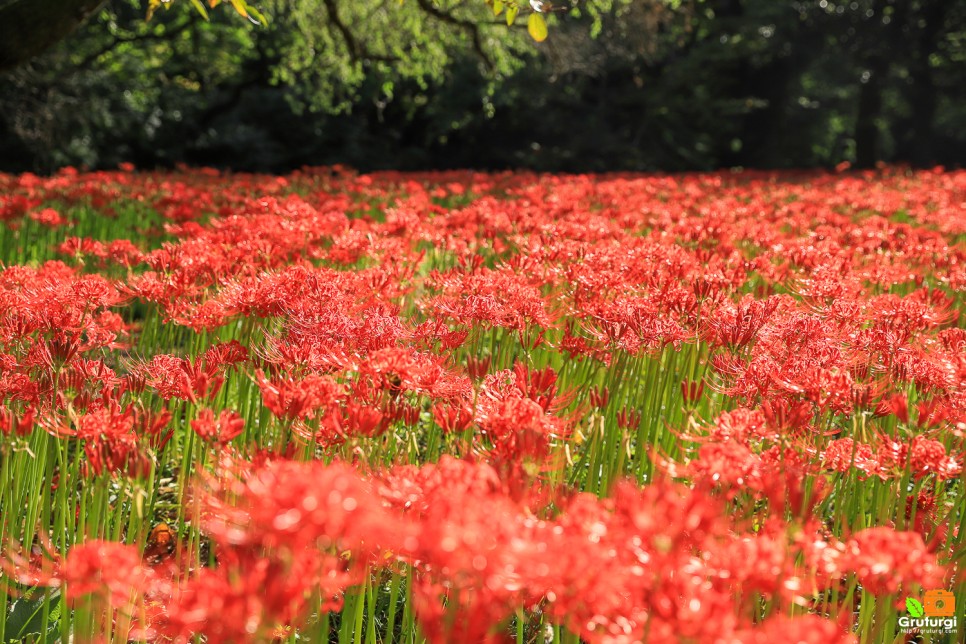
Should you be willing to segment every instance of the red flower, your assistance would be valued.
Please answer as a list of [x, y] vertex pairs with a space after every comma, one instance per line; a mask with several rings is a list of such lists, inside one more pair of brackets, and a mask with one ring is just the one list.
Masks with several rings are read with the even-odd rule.
[[343, 387], [328, 376], [308, 375], [300, 379], [290, 378], [283, 380], [268, 380], [260, 369], [256, 373], [256, 381], [262, 393], [263, 404], [277, 417], [288, 420], [303, 420], [316, 415], [337, 401], [343, 394]]
[[914, 584], [926, 589], [944, 587], [945, 569], [937, 563], [935, 555], [929, 551], [920, 534], [913, 532], [900, 532], [887, 527], [876, 527], [857, 532], [847, 544], [845, 563], [846, 568], [855, 572], [863, 588], [876, 595], [889, 595], [898, 593], [901, 589], [910, 593], [910, 585]]
[[199, 411], [196, 420], [191, 421], [191, 428], [204, 440], [221, 446], [225, 445], [238, 436], [244, 431], [245, 421], [241, 416], [231, 410], [222, 410], [216, 419], [213, 411], [209, 409]]
[[909, 449], [909, 459], [910, 467], [915, 477], [920, 478], [926, 476], [931, 473], [935, 473], [940, 480], [954, 479], [958, 477], [962, 471], [962, 465], [953, 455], [947, 455], [945, 446], [939, 441], [928, 439], [920, 435], [914, 438]]

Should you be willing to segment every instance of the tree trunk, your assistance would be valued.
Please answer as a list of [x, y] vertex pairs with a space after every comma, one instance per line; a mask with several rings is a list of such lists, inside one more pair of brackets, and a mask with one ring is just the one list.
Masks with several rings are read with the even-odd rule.
[[911, 112], [910, 118], [902, 120], [903, 131], [897, 133], [898, 146], [897, 157], [918, 167], [923, 167], [936, 163], [937, 159], [935, 145], [934, 124], [938, 103], [937, 90], [930, 71], [927, 67], [910, 73], [911, 81], [907, 96]]
[[937, 49], [949, 6], [942, 0], [937, 1], [920, 5], [920, 11], [913, 13], [911, 22], [920, 27], [915, 49], [910, 53], [908, 63], [908, 80], [902, 89], [902, 94], [910, 109], [908, 117], [896, 120], [893, 129], [893, 137], [897, 143], [897, 158], [917, 166], [925, 166], [936, 163], [938, 158], [934, 125], [939, 99], [938, 92], [929, 59]]
[[9, 0], [5, 2], [0, 0], [0, 71], [11, 69], [41, 53], [59, 42], [75, 29], [102, 4], [104, 0]]
[[870, 168], [875, 166], [876, 162], [880, 159], [878, 126], [877, 121], [881, 113], [882, 101], [882, 84], [883, 78], [888, 68], [888, 64], [881, 58], [873, 61], [868, 70], [868, 77], [860, 86], [858, 102], [858, 111], [855, 128], [856, 164], [858, 168]]
[[[897, 53], [906, 49], [903, 30], [906, 24], [910, 3], [904, 2], [894, 3], [890, 0], [877, 0], [873, 5], [874, 19], [865, 22], [869, 26], [874, 25], [860, 42], [868, 53], [861, 59], [867, 75], [860, 83], [857, 115], [854, 133], [856, 148], [856, 165], [861, 168], [869, 168], [882, 159], [878, 121], [882, 116], [883, 96], [888, 76]], [[893, 8], [890, 21], [883, 25], [878, 16], [884, 15], [887, 4]]]
[[788, 163], [784, 123], [788, 113], [788, 100], [792, 81], [798, 73], [795, 62], [788, 57], [775, 58], [768, 66], [754, 70], [750, 79], [748, 95], [765, 101], [765, 107], [752, 111], [744, 117], [742, 125], [742, 136], [741, 165], [774, 168]]

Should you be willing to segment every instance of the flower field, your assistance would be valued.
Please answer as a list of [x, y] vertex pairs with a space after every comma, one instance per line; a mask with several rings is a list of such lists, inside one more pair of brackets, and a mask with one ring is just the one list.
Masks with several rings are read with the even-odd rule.
[[[305, 170], [285, 177], [219, 174], [215, 171], [62, 173], [51, 177], [0, 175], [0, 632], [0, 641], [89, 642], [579, 642], [955, 642], [966, 636], [966, 506], [963, 465], [966, 418], [966, 172], [786, 173], [565, 176], [453, 173], [360, 175], [338, 167]], [[937, 590], [954, 593], [943, 626], [908, 625]]]

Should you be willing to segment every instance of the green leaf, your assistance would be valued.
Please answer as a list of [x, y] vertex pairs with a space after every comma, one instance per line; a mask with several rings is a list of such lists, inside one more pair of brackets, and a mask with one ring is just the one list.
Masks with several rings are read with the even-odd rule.
[[535, 42], [542, 42], [548, 37], [548, 32], [546, 22], [542, 15], [538, 13], [531, 13], [528, 19], [528, 32]]
[[[12, 602], [7, 613], [4, 643], [26, 639], [32, 636], [40, 636], [46, 631], [49, 638], [53, 639], [61, 611], [59, 593], [56, 592], [46, 597], [19, 597]], [[43, 614], [45, 603], [52, 606], [47, 616], [49, 620], [45, 623], [43, 619]], [[24, 594], [31, 595], [38, 589], [31, 589]]]
[[234, 8], [237, 13], [243, 17], [248, 18], [249, 16], [246, 3], [242, 0], [230, 0], [230, 2]]
[[148, 5], [146, 19], [149, 22], [153, 16], [155, 12], [161, 5], [161, 0], [149, 0]]
[[499, 16], [503, 10], [504, 4], [502, 0], [493, 0], [492, 8], [494, 16]]
[[911, 616], [915, 618], [919, 618], [923, 616], [924, 612], [923, 606], [920, 601], [914, 598], [910, 597], [906, 599], [906, 606], [907, 610]]
[[191, 3], [207, 22], [209, 19], [208, 13], [204, 6], [200, 0], [191, 0]]
[[248, 5], [247, 8], [249, 16], [248, 17], [251, 22], [261, 25], [267, 25], [269, 21], [266, 16], [252, 7], [253, 6]]
[[505, 18], [508, 26], [512, 26], [519, 12], [519, 8], [517, 4], [512, 4], [507, 10]]

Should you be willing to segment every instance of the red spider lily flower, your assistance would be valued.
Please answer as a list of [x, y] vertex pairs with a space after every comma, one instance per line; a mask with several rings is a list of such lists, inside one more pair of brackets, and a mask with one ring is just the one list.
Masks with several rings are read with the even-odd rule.
[[315, 375], [308, 375], [300, 379], [268, 380], [260, 368], [256, 373], [256, 381], [262, 393], [263, 403], [277, 418], [289, 420], [303, 420], [316, 415], [320, 411], [337, 402], [344, 392], [342, 386], [330, 377]]
[[369, 354], [367, 363], [360, 368], [360, 374], [370, 379], [378, 388], [386, 390], [393, 398], [405, 391], [427, 394], [436, 398], [464, 398], [469, 396], [472, 390], [471, 384], [467, 378], [448, 369], [440, 358], [430, 354], [399, 348], [386, 348], [373, 351]]
[[545, 327], [551, 322], [545, 300], [537, 288], [527, 283], [526, 278], [506, 272], [498, 272], [485, 269], [479, 272], [469, 274], [458, 272], [444, 274], [434, 274], [432, 279], [446, 294], [436, 298], [430, 303], [435, 316], [454, 320], [459, 323], [481, 323], [523, 332], [532, 325]]
[[238, 413], [228, 410], [222, 410], [216, 418], [214, 412], [209, 409], [203, 409], [198, 412], [197, 418], [190, 423], [191, 427], [201, 439], [219, 446], [223, 446], [230, 442], [244, 431], [245, 421]]
[[116, 608], [130, 611], [153, 582], [154, 575], [151, 569], [143, 565], [138, 549], [134, 546], [108, 541], [93, 540], [73, 546], [64, 558], [36, 548], [26, 555], [17, 553], [8, 548], [3, 559], [3, 570], [6, 575], [22, 584], [55, 588], [63, 588], [68, 601], [76, 601], [88, 596]]
[[163, 399], [167, 400], [174, 398], [196, 402], [214, 397], [220, 389], [224, 381], [219, 363], [210, 364], [204, 359], [191, 360], [187, 358], [180, 358], [170, 355], [157, 355], [148, 363], [140, 367], [148, 385], [154, 388]]
[[859, 638], [849, 631], [851, 624], [842, 624], [814, 615], [804, 615], [797, 617], [790, 617], [779, 615], [769, 618], [759, 625], [738, 632], [732, 641], [750, 644], [771, 644], [776, 641], [791, 642], [798, 644], [856, 644]]
[[940, 480], [955, 479], [962, 471], [962, 465], [956, 457], [947, 453], [943, 443], [920, 436], [914, 437], [911, 443], [907, 445], [887, 436], [879, 436], [877, 449], [873, 450], [871, 445], [857, 444], [850, 438], [844, 438], [831, 442], [826, 449], [823, 457], [827, 467], [843, 473], [853, 466], [866, 475], [876, 474], [884, 480], [901, 477], [907, 465], [916, 479], [933, 474]]
[[591, 388], [588, 394], [589, 399], [592, 407], [599, 410], [603, 410], [607, 405], [610, 396], [609, 389], [605, 386], [598, 388]]
[[136, 429], [140, 438], [148, 443], [156, 452], [160, 452], [171, 438], [174, 430], [169, 425], [173, 415], [165, 409], [159, 412], [141, 411], [136, 416]]
[[948, 536], [949, 526], [938, 518], [936, 496], [929, 492], [924, 490], [915, 496], [906, 497], [905, 518], [909, 527], [922, 536], [931, 552], [936, 552]]
[[761, 459], [746, 446], [730, 441], [723, 443], [713, 443], [702, 446], [698, 457], [689, 462], [686, 471], [689, 476], [708, 485], [723, 485], [730, 490], [729, 494], [733, 496], [746, 488], [761, 490], [763, 473]]
[[709, 433], [712, 438], [719, 440], [731, 439], [745, 443], [754, 439], [772, 438], [776, 435], [767, 426], [767, 418], [763, 410], [755, 410], [743, 407], [734, 410], [722, 413], [716, 420], [714, 425], [709, 428]]
[[311, 593], [321, 591], [324, 599], [322, 610], [338, 610], [342, 602], [334, 598], [343, 589], [359, 579], [342, 571], [343, 565], [338, 557], [321, 557], [317, 552], [307, 551], [292, 559], [260, 555], [246, 550], [228, 550], [223, 552], [218, 568], [203, 568], [170, 592], [156, 628], [164, 636], [177, 640], [184, 640], [203, 633], [207, 641], [221, 643], [267, 640], [280, 631], [301, 624], [305, 617]]
[[339, 433], [344, 436], [356, 436], [372, 438], [381, 434], [388, 428], [388, 417], [380, 410], [371, 406], [347, 400], [343, 408], [344, 420], [340, 421], [341, 427]]
[[822, 455], [823, 463], [826, 468], [842, 473], [846, 473], [853, 467], [861, 472], [863, 478], [876, 474], [881, 469], [875, 453], [871, 446], [857, 442], [850, 438], [842, 438], [830, 442]]
[[452, 351], [463, 345], [469, 336], [469, 331], [465, 329], [450, 330], [443, 320], [433, 320], [418, 326], [412, 331], [413, 339], [422, 346], [431, 347], [438, 342], [443, 351]]
[[234, 366], [248, 359], [249, 355], [248, 349], [235, 340], [232, 340], [227, 342], [215, 344], [204, 353], [204, 361], [207, 367], [211, 369], [227, 366]]
[[877, 403], [875, 410], [877, 416], [893, 415], [903, 424], [907, 424], [909, 420], [907, 401], [906, 397], [901, 394], [896, 394], [884, 398]]
[[[206, 531], [221, 543], [237, 546], [257, 546], [263, 548], [284, 548], [296, 554], [311, 546], [365, 552], [367, 548], [376, 548], [381, 536], [391, 534], [397, 529], [369, 488], [353, 468], [340, 464], [326, 465], [318, 462], [300, 463], [281, 461], [268, 461], [240, 481], [219, 485], [219, 481], [208, 479], [213, 491], [201, 501], [206, 508], [203, 520]], [[235, 500], [229, 504], [227, 494]]]
[[531, 370], [522, 363], [516, 363], [513, 368], [515, 379], [515, 384], [521, 395], [537, 402], [545, 412], [552, 413], [559, 411], [569, 405], [576, 396], [576, 390], [562, 394], [558, 391], [557, 382], [557, 373], [549, 367], [541, 370]]
[[466, 404], [454, 401], [436, 403], [432, 409], [433, 417], [435, 421], [444, 432], [450, 433], [466, 431], [474, 421], [475, 416], [472, 409]]
[[750, 343], [769, 319], [778, 309], [782, 300], [776, 296], [763, 301], [758, 301], [746, 295], [738, 304], [727, 302], [715, 309], [707, 319], [705, 334], [708, 342], [713, 346], [721, 346], [737, 349]]
[[879, 442], [876, 453], [876, 460], [878, 464], [878, 476], [884, 480], [890, 478], [901, 476], [902, 472], [906, 468], [908, 455], [909, 446], [895, 439], [885, 436], [880, 436]]
[[945, 569], [937, 563], [935, 555], [929, 551], [921, 536], [914, 532], [900, 532], [887, 527], [868, 528], [855, 534], [846, 544], [845, 567], [854, 572], [865, 589], [877, 596], [895, 594], [913, 584], [926, 588], [939, 588], [944, 586]]
[[519, 463], [521, 459], [542, 461], [549, 453], [551, 444], [566, 437], [568, 432], [559, 420], [547, 415], [543, 408], [537, 402], [527, 398], [518, 398], [510, 397], [486, 408], [479, 421], [483, 436], [487, 439], [494, 456], [504, 463]]
[[50, 228], [55, 228], [61, 226], [65, 223], [65, 220], [60, 213], [51, 208], [46, 208], [39, 211], [31, 212], [28, 216], [30, 219]]
[[487, 356], [479, 358], [472, 356], [467, 356], [467, 370], [472, 380], [477, 381], [481, 380], [488, 374], [491, 362], [491, 357]]
[[698, 381], [682, 380], [680, 385], [682, 396], [686, 405], [694, 405], [701, 397], [704, 390], [704, 381]]
[[962, 471], [962, 464], [954, 455], [948, 455], [945, 446], [939, 441], [928, 439], [920, 435], [913, 438], [909, 451], [909, 464], [914, 476], [919, 479], [934, 472], [939, 480], [956, 479]]
[[1, 405], [0, 406], [0, 434], [6, 434], [15, 433], [19, 436], [27, 436], [32, 432], [35, 426], [36, 414], [36, 410], [32, 407], [28, 407], [19, 414], [16, 414], [12, 411]]
[[73, 435], [84, 442], [84, 452], [87, 458], [86, 462], [97, 476], [106, 472], [124, 472], [131, 476], [145, 476], [150, 470], [150, 465], [145, 454], [139, 447], [138, 435], [134, 431], [136, 415], [132, 407], [122, 409], [115, 403], [111, 402], [108, 406], [88, 412], [77, 419], [75, 431], [66, 430], [67, 435]]
[[934, 398], [920, 400], [917, 404], [917, 425], [924, 428], [933, 427], [941, 424], [949, 417], [949, 408], [940, 400]]
[[151, 571], [143, 565], [137, 547], [108, 541], [90, 541], [70, 549], [60, 571], [61, 578], [66, 586], [66, 597], [70, 599], [89, 594], [103, 594], [113, 606], [124, 606], [136, 599], [146, 588], [152, 577]]
[[812, 419], [814, 412], [814, 406], [808, 401], [791, 401], [781, 398], [762, 401], [762, 412], [769, 427], [780, 434], [790, 430], [800, 430], [808, 426]]

